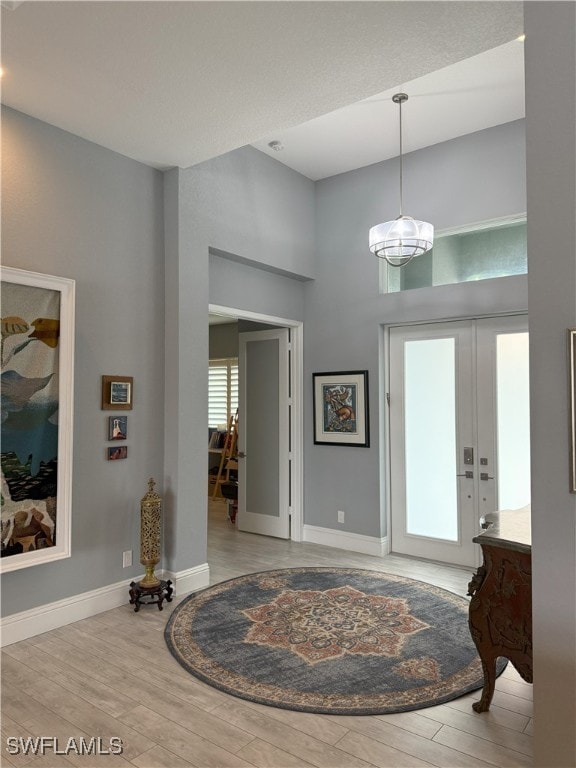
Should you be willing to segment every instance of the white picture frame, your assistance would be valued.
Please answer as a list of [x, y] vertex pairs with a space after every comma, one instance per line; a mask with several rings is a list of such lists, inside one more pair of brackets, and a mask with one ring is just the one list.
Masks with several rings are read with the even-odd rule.
[[[8, 545], [17, 551], [0, 557], [0, 574], [71, 557], [71, 541], [74, 356], [75, 280], [3, 266], [0, 273], [2, 292], [2, 355], [1, 366], [3, 381], [9, 383], [14, 393], [11, 410], [8, 398], [8, 417], [2, 425], [2, 492], [5, 499], [2, 509], [2, 553]], [[34, 354], [34, 367], [38, 367], [40, 358], [52, 363], [54, 370], [50, 373], [51, 391], [56, 393], [57, 401], [52, 400], [47, 408], [57, 403], [57, 411], [51, 414], [49, 421], [52, 425], [57, 424], [56, 495], [40, 499], [38, 490], [29, 491], [32, 497], [13, 500], [14, 478], [8, 478], [3, 469], [8, 470], [10, 453], [15, 455], [14, 463], [25, 468], [32, 478], [40, 457], [25, 460], [23, 445], [11, 446], [11, 418], [19, 419], [18, 408], [34, 397], [43, 397], [44, 379], [36, 369], [26, 377], [26, 356]], [[34, 311], [34, 303], [38, 299], [40, 305], [45, 301], [56, 308], [49, 317]], [[22, 526], [28, 525], [31, 535], [14, 538], [18, 511]], [[27, 401], [23, 395], [27, 390], [32, 392]], [[20, 497], [26, 491], [19, 490]]]

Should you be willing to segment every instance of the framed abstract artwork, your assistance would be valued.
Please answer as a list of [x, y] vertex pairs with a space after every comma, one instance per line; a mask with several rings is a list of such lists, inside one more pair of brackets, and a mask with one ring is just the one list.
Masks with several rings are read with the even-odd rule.
[[71, 553], [71, 519], [74, 323], [75, 280], [4, 267], [1, 272], [1, 347], [2, 409], [1, 480], [2, 486], [0, 572], [7, 572], [68, 557]]
[[314, 428], [314, 443], [362, 447], [369, 447], [368, 370], [358, 371], [323, 373], [313, 373]]

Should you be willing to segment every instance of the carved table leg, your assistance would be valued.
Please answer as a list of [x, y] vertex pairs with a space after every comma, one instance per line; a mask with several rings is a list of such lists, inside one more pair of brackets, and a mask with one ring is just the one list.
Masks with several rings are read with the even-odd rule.
[[488, 711], [494, 692], [496, 673], [496, 662], [499, 657], [507, 658], [527, 681], [532, 681], [532, 652], [531, 555], [529, 551], [518, 551], [508, 546], [496, 546], [490, 543], [490, 539], [483, 538], [487, 534], [481, 534], [477, 538], [482, 547], [484, 563], [470, 581], [468, 593], [471, 597], [469, 608], [469, 625], [472, 638], [476, 646], [483, 670], [484, 685], [480, 701], [472, 706], [476, 712]]
[[487, 572], [486, 566], [481, 565], [468, 585], [468, 595], [472, 597], [469, 608], [469, 624], [470, 632], [478, 653], [482, 665], [484, 682], [481, 699], [472, 705], [475, 712], [483, 712], [488, 710], [493, 696], [495, 683], [495, 659], [489, 653], [490, 645], [486, 639], [489, 635], [486, 611], [483, 608], [482, 602], [478, 594], [486, 580]]
[[134, 611], [137, 612], [139, 611], [140, 603], [139, 597], [140, 595], [140, 591], [136, 582], [131, 582], [130, 587], [129, 593], [130, 597], [130, 604], [134, 604]]
[[484, 712], [488, 710], [494, 694], [496, 675], [496, 658], [491, 658], [487, 660], [481, 657], [484, 679], [484, 685], [482, 691], [481, 699], [477, 702], [473, 703], [472, 707], [475, 712]]

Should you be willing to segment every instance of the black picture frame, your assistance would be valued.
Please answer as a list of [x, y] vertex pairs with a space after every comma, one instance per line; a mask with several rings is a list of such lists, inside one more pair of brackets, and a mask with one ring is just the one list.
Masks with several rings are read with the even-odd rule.
[[368, 370], [357, 370], [355, 371], [325, 372], [313, 373], [314, 435], [314, 444], [360, 447], [370, 447], [369, 422]]

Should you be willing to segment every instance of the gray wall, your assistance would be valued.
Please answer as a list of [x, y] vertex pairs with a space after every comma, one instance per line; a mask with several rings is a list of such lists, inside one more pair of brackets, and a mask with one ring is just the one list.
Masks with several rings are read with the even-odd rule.
[[[2, 110], [2, 261], [4, 265], [76, 279], [76, 316], [73, 484], [72, 503], [72, 558], [2, 575], [2, 606], [4, 615], [17, 612], [133, 577], [143, 571], [139, 563], [139, 501], [147, 490], [147, 477], [154, 475], [162, 492], [163, 452], [163, 350], [164, 300], [162, 174], [138, 163], [8, 108]], [[109, 463], [105, 458], [108, 413], [100, 410], [102, 374], [122, 374], [134, 376], [134, 409], [128, 413], [128, 459]], [[133, 549], [133, 568], [122, 569], [122, 551]]]
[[231, 323], [211, 325], [209, 329], [209, 355], [210, 359], [219, 359], [234, 358], [238, 357], [238, 322], [231, 322]]
[[[120, 569], [118, 551], [137, 547], [138, 515], [118, 515], [118, 507], [137, 509], [141, 463], [149, 465], [142, 475], [159, 473], [162, 465], [162, 413], [157, 404], [164, 402], [165, 567], [177, 572], [205, 563], [206, 502], [205, 489], [208, 335], [208, 303], [297, 320], [305, 319], [306, 474], [305, 519], [310, 524], [336, 528], [335, 509], [350, 510], [344, 530], [376, 537], [385, 533], [378, 480], [384, 456], [379, 453], [379, 324], [526, 308], [524, 277], [386, 296], [378, 295], [378, 264], [365, 247], [368, 228], [383, 218], [386, 206], [395, 212], [398, 169], [394, 160], [315, 184], [249, 147], [183, 171], [176, 169], [164, 175], [165, 271], [162, 275], [162, 195], [160, 174], [98, 147], [11, 111], [6, 126], [5, 262], [78, 278], [79, 288], [75, 470], [75, 498], [87, 496], [86, 506], [111, 509], [115, 546], [91, 547], [79, 539], [90, 563], [74, 586], [50, 591], [50, 600], [132, 575]], [[412, 213], [445, 227], [524, 211], [523, 124], [513, 123], [406, 156], [406, 203]], [[368, 450], [312, 446], [310, 381], [313, 370], [369, 369], [372, 446]], [[130, 420], [135, 441], [127, 464], [109, 466], [103, 459], [103, 444], [93, 438], [102, 428], [103, 414], [97, 410], [101, 372], [124, 372], [135, 376], [136, 405]], [[75, 537], [92, 535], [88, 510], [84, 530], [74, 517]], [[10, 150], [10, 130], [19, 134], [20, 152]], [[67, 563], [42, 567], [48, 572], [67, 573]], [[7, 582], [34, 578], [25, 571], [7, 577]], [[313, 262], [315, 226], [319, 234], [316, 266]], [[46, 601], [45, 594], [36, 595], [26, 607]], [[101, 541], [109, 542], [105, 526]]]
[[209, 298], [211, 304], [256, 312], [274, 317], [281, 317], [287, 319], [302, 319], [304, 314], [304, 284], [301, 280], [281, 274], [277, 274], [257, 265], [237, 262], [233, 259], [210, 253], [209, 258]]
[[209, 356], [211, 360], [216, 359], [237, 358], [239, 354], [239, 333], [262, 330], [269, 330], [277, 326], [244, 320], [240, 320], [228, 323], [210, 325], [209, 332]]
[[566, 328], [576, 327], [576, 87], [576, 6], [572, 3], [526, 2], [526, 69], [528, 224], [532, 470], [532, 527], [535, 765], [544, 768], [576, 765], [576, 527], [576, 496], [569, 493], [569, 417], [566, 368]]
[[[318, 182], [316, 200], [317, 229], [316, 280], [305, 285], [305, 433], [305, 523], [376, 537], [386, 535], [384, 511], [381, 507], [380, 485], [385, 459], [385, 448], [381, 440], [383, 384], [379, 385], [380, 365], [384, 375], [386, 366], [382, 358], [381, 325], [523, 310], [528, 306], [525, 276], [423, 289], [388, 295], [379, 295], [379, 260], [368, 252], [368, 228], [398, 214], [398, 167], [396, 159]], [[404, 166], [404, 211], [412, 216], [433, 222], [439, 230], [524, 212], [526, 208], [524, 123], [520, 120], [406, 155]], [[371, 447], [363, 448], [313, 445], [311, 385], [313, 371], [369, 370]], [[337, 525], [337, 509], [346, 511], [346, 525]]]
[[303, 319], [304, 282], [313, 274], [314, 232], [314, 184], [266, 155], [246, 146], [234, 152], [185, 170], [175, 169], [165, 174], [166, 262], [166, 315], [165, 484], [166, 516], [164, 545], [166, 566], [177, 573], [201, 565], [206, 562], [206, 417], [208, 405], [207, 374], [209, 356], [208, 303], [295, 320]]
[[257, 265], [264, 265], [267, 269], [303, 278], [314, 277], [314, 217], [313, 182], [251, 147], [244, 147], [184, 171], [184, 177], [188, 195], [192, 195], [197, 203], [195, 215], [200, 216], [210, 235], [210, 247]]

